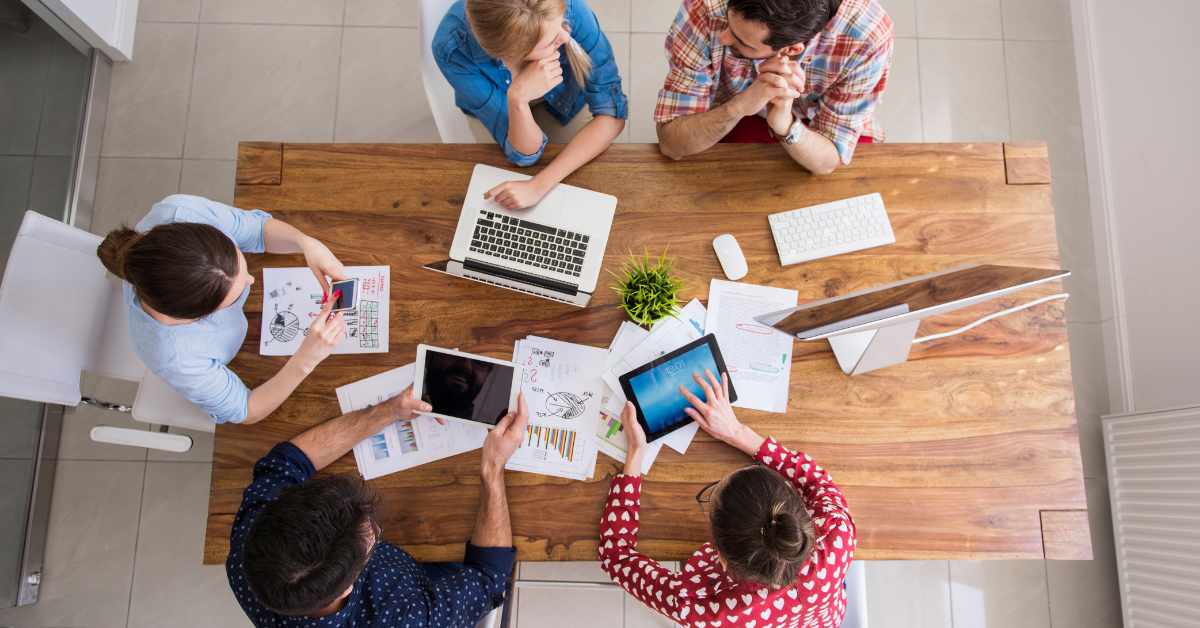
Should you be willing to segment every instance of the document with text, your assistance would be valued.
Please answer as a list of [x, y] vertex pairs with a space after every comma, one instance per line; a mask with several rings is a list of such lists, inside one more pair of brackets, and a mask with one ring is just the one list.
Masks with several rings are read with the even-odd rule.
[[710, 286], [705, 332], [715, 335], [731, 379], [737, 388], [738, 400], [733, 406], [782, 413], [787, 411], [793, 338], [754, 320], [755, 316], [797, 306], [798, 292], [793, 290], [739, 283], [713, 279]]

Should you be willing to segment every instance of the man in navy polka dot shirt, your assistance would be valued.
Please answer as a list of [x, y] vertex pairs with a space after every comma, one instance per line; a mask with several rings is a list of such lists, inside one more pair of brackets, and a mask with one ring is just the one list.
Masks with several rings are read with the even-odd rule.
[[415, 411], [429, 411], [430, 405], [413, 397], [411, 387], [387, 403], [331, 419], [277, 446], [255, 464], [253, 478], [234, 521], [226, 570], [233, 592], [249, 618], [257, 627], [470, 627], [501, 603], [515, 560], [504, 482], [504, 466], [521, 442], [528, 423], [528, 411], [523, 395], [519, 397], [518, 412], [509, 412], [488, 435], [483, 446], [480, 504], [474, 530], [462, 564], [416, 562], [406, 551], [378, 539], [383, 532], [375, 517], [381, 506], [378, 491], [355, 474], [313, 475], [388, 424], [406, 418]]

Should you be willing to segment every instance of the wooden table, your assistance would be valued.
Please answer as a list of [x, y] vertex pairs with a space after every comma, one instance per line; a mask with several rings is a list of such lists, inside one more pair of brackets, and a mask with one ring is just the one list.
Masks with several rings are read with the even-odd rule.
[[[795, 343], [788, 414], [738, 410], [744, 423], [816, 458], [842, 487], [859, 528], [859, 559], [1091, 558], [1063, 302], [1053, 301], [982, 324], [966, 334], [916, 345], [907, 363], [854, 377], [841, 373], [826, 341]], [[619, 200], [604, 267], [617, 270], [629, 249], [657, 253], [669, 242], [679, 273], [695, 282], [683, 297], [706, 299], [710, 277], [723, 277], [710, 241], [724, 232], [737, 236], [751, 269], [744, 282], [797, 289], [801, 304], [971, 262], [1058, 268], [1058, 253], [1045, 144], [884, 144], [859, 146], [852, 164], [816, 179], [787, 159], [775, 145], [721, 145], [677, 163], [659, 154], [656, 145], [616, 144], [565, 182], [615, 195]], [[275, 444], [340, 413], [334, 388], [412, 362], [419, 342], [509, 359], [514, 341], [529, 334], [606, 347], [624, 317], [614, 292], [601, 286], [589, 307], [581, 309], [424, 270], [422, 264], [446, 258], [474, 163], [506, 167], [500, 149], [490, 145], [367, 145], [242, 143], [239, 153], [235, 205], [263, 209], [323, 241], [348, 265], [391, 265], [392, 282], [390, 353], [330, 356], [275, 413], [257, 425], [217, 427], [204, 563], [224, 562], [231, 523], [256, 460]], [[378, 479], [388, 499], [383, 537], [424, 561], [460, 559], [474, 523], [479, 481], [478, 451]], [[518, 560], [595, 560], [599, 521], [609, 481], [622, 466], [601, 454], [593, 480], [582, 482], [510, 471], [506, 479]], [[644, 484], [639, 549], [660, 560], [685, 559], [710, 535], [693, 498], [699, 487], [746, 463], [746, 456], [700, 432], [685, 457], [664, 448]], [[894, 245], [781, 268], [765, 215], [872, 192], [882, 193], [898, 241]], [[258, 355], [262, 281], [258, 281], [246, 305], [251, 331], [231, 367], [253, 388], [273, 375], [286, 359]], [[922, 322], [919, 335], [952, 330], [980, 316], [1062, 290], [1056, 282]], [[253, 255], [250, 270], [260, 279], [262, 267], [304, 266], [299, 256]], [[330, 471], [355, 471], [354, 459], [346, 454]], [[562, 149], [551, 145], [542, 164]]]

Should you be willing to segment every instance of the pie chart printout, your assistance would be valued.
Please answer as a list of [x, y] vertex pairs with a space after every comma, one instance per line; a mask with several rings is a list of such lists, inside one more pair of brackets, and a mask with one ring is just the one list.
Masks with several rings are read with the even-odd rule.
[[584, 400], [575, 394], [567, 392], [552, 393], [547, 399], [546, 402], [547, 413], [552, 416], [559, 416], [565, 419], [572, 419], [582, 415], [585, 409], [586, 405]]
[[270, 325], [269, 329], [270, 333], [273, 337], [281, 342], [289, 342], [294, 339], [299, 331], [299, 320], [297, 316], [290, 311], [283, 310], [276, 313]]

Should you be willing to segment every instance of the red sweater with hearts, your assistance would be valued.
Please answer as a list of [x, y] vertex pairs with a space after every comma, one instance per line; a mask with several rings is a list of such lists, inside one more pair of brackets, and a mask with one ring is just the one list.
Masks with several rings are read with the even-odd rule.
[[803, 498], [814, 521], [818, 538], [814, 549], [793, 585], [775, 588], [739, 580], [723, 567], [711, 542], [705, 544], [675, 573], [636, 550], [639, 516], [641, 479], [618, 474], [613, 480], [600, 527], [601, 540], [599, 555], [603, 567], [613, 581], [655, 610], [676, 622], [697, 628], [763, 628], [838, 627], [844, 617], [846, 600], [842, 583], [856, 546], [856, 531], [843, 496], [831, 477], [807, 455], [788, 450], [769, 437], [754, 457], [792, 482]]

